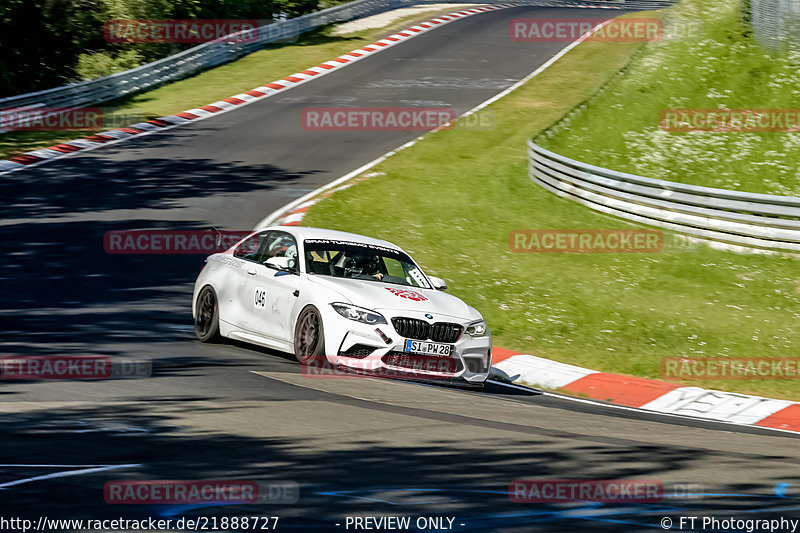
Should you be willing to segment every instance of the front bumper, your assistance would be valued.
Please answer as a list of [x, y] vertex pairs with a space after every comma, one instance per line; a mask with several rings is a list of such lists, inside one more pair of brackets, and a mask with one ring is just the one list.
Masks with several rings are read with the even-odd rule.
[[[334, 316], [325, 321], [333, 321], [332, 328], [325, 324], [326, 335], [327, 359], [331, 364], [370, 374], [433, 381], [441, 380], [481, 384], [488, 378], [491, 361], [491, 336], [473, 337], [464, 332], [454, 343], [441, 343], [453, 346], [453, 351], [449, 356], [412, 354], [404, 351], [405, 340], [417, 340], [401, 336], [392, 325], [392, 318], [397, 316], [427, 320], [422, 313], [404, 311], [394, 314], [381, 310], [382, 314], [387, 318], [388, 324], [370, 325], [346, 319], [333, 311]], [[465, 329], [473, 320], [467, 321], [450, 317], [440, 317], [440, 321], [458, 323]]]

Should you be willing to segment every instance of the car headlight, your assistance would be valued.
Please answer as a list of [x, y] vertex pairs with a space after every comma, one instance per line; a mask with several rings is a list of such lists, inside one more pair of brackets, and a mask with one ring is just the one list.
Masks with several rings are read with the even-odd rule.
[[480, 337], [488, 335], [489, 331], [486, 323], [484, 320], [480, 320], [469, 325], [466, 329], [467, 334], [473, 337]]
[[368, 324], [387, 324], [386, 319], [380, 313], [364, 308], [344, 303], [331, 303], [332, 307], [342, 316], [348, 319]]

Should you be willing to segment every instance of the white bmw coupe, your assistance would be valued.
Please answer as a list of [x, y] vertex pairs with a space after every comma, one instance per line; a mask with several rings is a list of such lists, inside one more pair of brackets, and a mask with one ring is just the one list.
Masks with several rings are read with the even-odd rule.
[[389, 242], [349, 233], [315, 228], [282, 226], [269, 228], [253, 233], [225, 252], [209, 256], [194, 286], [192, 309], [197, 336], [204, 343], [224, 337], [256, 344], [291, 353], [303, 364], [327, 364], [331, 366], [425, 379], [445, 379], [480, 384], [487, 379], [491, 362], [491, 336], [480, 313], [456, 297], [443, 292], [447, 287], [443, 280], [425, 274], [406, 252]]

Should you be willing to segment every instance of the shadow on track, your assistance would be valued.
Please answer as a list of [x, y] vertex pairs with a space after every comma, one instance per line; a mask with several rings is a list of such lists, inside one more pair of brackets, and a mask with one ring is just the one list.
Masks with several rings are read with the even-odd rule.
[[[5, 353], [62, 353], [81, 349], [80, 343], [155, 341], [175, 340], [174, 324], [191, 324], [189, 304], [192, 284], [203, 263], [204, 255], [109, 255], [103, 248], [103, 235], [112, 230], [145, 229], [206, 230], [213, 222], [214, 212], [204, 213], [208, 219], [170, 220], [169, 212], [195, 199], [237, 193], [270, 190], [303, 177], [269, 165], [221, 164], [204, 159], [113, 161], [99, 157], [83, 157], [72, 161], [68, 171], [62, 171], [59, 164], [46, 165], [33, 173], [11, 173], [0, 184], [0, 195], [7, 199], [0, 235], [4, 248], [4, 272], [0, 277], [0, 314], [6, 335], [0, 345]], [[153, 220], [153, 210], [165, 212], [164, 220]], [[141, 141], [156, 142], [156, 136]], [[223, 228], [243, 231], [251, 228]]]
[[[391, 445], [365, 434], [346, 449], [329, 448], [317, 436], [300, 439], [276, 436], [267, 426], [256, 431], [243, 425], [241, 432], [186, 432], [186, 417], [235, 417], [246, 425], [241, 408], [200, 398], [195, 401], [158, 401], [158, 409], [144, 402], [83, 409], [50, 408], [0, 416], [5, 457], [14, 457], [16, 463], [142, 465], [136, 468], [31, 482], [3, 492], [4, 508], [15, 510], [15, 514], [56, 517], [124, 517], [163, 516], [279, 514], [287, 525], [309, 530], [335, 529], [333, 524], [344, 516], [384, 513], [400, 515], [449, 515], [465, 523], [464, 530], [544, 530], [549, 531], [604, 530], [609, 515], [648, 524], [654, 512], [692, 505], [694, 511], [723, 504], [734, 510], [798, 504], [795, 500], [765, 496], [715, 498], [704, 501], [665, 501], [659, 505], [538, 504], [510, 502], [507, 484], [518, 478], [658, 479], [661, 475], [690, 470], [697, 457], [674, 448], [651, 445], [614, 450], [593, 444], [580, 445], [580, 455], [511, 438], [489, 440], [477, 434], [467, 451], [456, 441], [444, 438], [430, 439], [418, 446]], [[207, 506], [108, 505], [103, 498], [103, 483], [117, 479], [134, 480], [195, 479], [289, 481], [300, 483], [300, 499], [296, 504]], [[759, 489], [744, 483], [732, 483], [723, 489], [729, 496]], [[0, 467], [3, 480], [30, 475], [27, 471]], [[641, 530], [640, 526], [621, 528], [625, 530]], [[538, 437], [544, 446], [548, 437]]]

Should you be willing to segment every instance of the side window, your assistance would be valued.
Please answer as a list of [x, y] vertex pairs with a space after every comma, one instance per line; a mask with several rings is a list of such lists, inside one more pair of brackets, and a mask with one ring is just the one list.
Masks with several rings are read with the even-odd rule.
[[401, 262], [395, 259], [387, 257], [383, 257], [383, 261], [386, 268], [386, 271], [389, 276], [392, 276], [397, 278], [404, 279], [406, 276]]
[[257, 261], [259, 250], [265, 238], [266, 234], [262, 233], [258, 233], [248, 238], [239, 245], [234, 252], [234, 257], [235, 257], [252, 261]]
[[305, 251], [306, 271], [311, 274], [328, 275], [335, 276], [335, 268], [336, 261], [342, 256], [341, 252], [322, 250]]
[[263, 263], [272, 258], [287, 258], [286, 266], [293, 269], [298, 269], [298, 249], [296, 241], [290, 234], [279, 231], [273, 231], [268, 234], [265, 241], [262, 245], [262, 251], [259, 262]]

